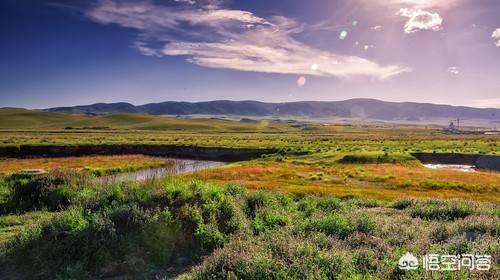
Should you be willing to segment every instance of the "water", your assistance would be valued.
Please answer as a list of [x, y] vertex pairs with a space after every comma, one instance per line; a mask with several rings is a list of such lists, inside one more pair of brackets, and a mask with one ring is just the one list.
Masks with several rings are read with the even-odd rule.
[[423, 164], [423, 166], [430, 169], [443, 170], [450, 170], [466, 172], [476, 172], [476, 167], [472, 165], [466, 165], [448, 164]]
[[174, 160], [174, 164], [170, 166], [158, 168], [148, 169], [141, 170], [133, 172], [116, 174], [102, 177], [103, 182], [114, 182], [137, 181], [141, 181], [161, 178], [169, 176], [173, 176], [181, 174], [217, 167], [227, 164], [228, 163], [216, 161], [199, 160], [177, 159], [166, 158], [165, 160]]

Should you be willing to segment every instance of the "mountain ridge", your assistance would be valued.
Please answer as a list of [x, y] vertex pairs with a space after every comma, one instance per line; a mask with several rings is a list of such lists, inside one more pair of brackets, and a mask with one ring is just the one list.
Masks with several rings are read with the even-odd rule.
[[113, 103], [98, 103], [89, 105], [77, 106], [48, 108], [43, 111], [76, 114], [90, 114], [133, 113], [144, 113], [154, 115], [193, 115], [197, 114], [216, 115], [231, 115], [246, 116], [305, 117], [314, 118], [337, 117], [388, 120], [415, 120], [433, 118], [447, 118], [454, 119], [458, 118], [479, 119], [500, 121], [500, 109], [492, 108], [479, 108], [428, 103], [408, 102], [391, 102], [366, 98], [358, 98], [339, 101], [304, 101], [273, 103], [250, 100], [240, 101], [222, 100], [194, 102], [170, 101], [140, 105], [135, 105], [123, 102]]

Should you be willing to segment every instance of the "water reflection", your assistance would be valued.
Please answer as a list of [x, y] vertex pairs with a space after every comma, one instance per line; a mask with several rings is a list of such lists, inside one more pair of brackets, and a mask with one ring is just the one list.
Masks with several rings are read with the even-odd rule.
[[472, 165], [465, 165], [447, 164], [422, 164], [427, 168], [439, 170], [450, 170], [466, 172], [476, 172], [476, 167]]
[[226, 164], [225, 162], [213, 161], [199, 160], [177, 159], [164, 159], [173, 162], [167, 166], [158, 168], [147, 169], [133, 172], [116, 174], [107, 176], [101, 178], [104, 183], [112, 183], [130, 181], [141, 181], [160, 178], [177, 175], [185, 173], [197, 171], [216, 167], [221, 166]]

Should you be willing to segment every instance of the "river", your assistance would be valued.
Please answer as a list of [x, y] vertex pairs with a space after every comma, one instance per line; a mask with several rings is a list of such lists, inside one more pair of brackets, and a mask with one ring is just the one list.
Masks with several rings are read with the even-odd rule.
[[102, 177], [101, 179], [105, 182], [109, 182], [142, 181], [151, 179], [155, 179], [187, 173], [197, 171], [208, 169], [221, 166], [227, 164], [226, 162], [201, 160], [179, 159], [165, 158], [165, 160], [174, 160], [174, 164], [170, 166], [157, 168], [147, 169], [126, 173], [121, 173]]

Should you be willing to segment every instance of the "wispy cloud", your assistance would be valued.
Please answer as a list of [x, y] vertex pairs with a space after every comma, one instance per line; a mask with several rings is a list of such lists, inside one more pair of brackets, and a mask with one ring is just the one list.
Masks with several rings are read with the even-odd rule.
[[433, 13], [419, 9], [401, 8], [397, 14], [404, 17], [408, 17], [408, 21], [405, 23], [404, 30], [405, 33], [409, 34], [417, 32], [421, 30], [427, 30], [438, 31], [442, 30], [442, 26], [443, 20], [441, 16], [437, 13]]
[[[385, 5], [389, 5], [401, 7], [415, 8], [419, 9], [444, 8], [448, 8], [454, 5], [456, 5], [462, 2], [462, 0], [387, 0], [385, 1], [377, 1]], [[375, 1], [373, 0], [364, 0], [367, 1]]]
[[[161, 5], [148, 1], [114, 0], [101, 0], [86, 14], [94, 21], [104, 24], [113, 24], [138, 30], [140, 36], [133, 46], [143, 54], [150, 56], [186, 56], [189, 62], [206, 67], [258, 72], [338, 77], [369, 76], [383, 79], [411, 70], [396, 65], [382, 66], [370, 60], [354, 56], [345, 56], [312, 47], [294, 38], [294, 34], [302, 32], [305, 26], [289, 18], [279, 16], [265, 19], [247, 11], [227, 9], [223, 7], [216, 1], [179, 0], [166, 2], [170, 5]], [[162, 48], [153, 48], [150, 43], [162, 44]]]
[[495, 43], [496, 47], [500, 47], [500, 28], [498, 28], [492, 33], [491, 38], [495, 40]]

